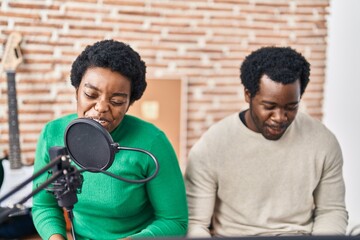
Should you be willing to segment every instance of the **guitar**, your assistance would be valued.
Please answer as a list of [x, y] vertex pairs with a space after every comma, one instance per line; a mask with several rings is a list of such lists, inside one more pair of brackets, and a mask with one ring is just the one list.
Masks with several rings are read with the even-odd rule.
[[[32, 175], [33, 169], [29, 166], [24, 166], [21, 157], [21, 153], [19, 135], [19, 128], [18, 113], [16, 91], [15, 73], [18, 66], [22, 63], [23, 59], [20, 49], [20, 44], [22, 40], [21, 33], [14, 32], [9, 35], [2, 58], [2, 67], [7, 76], [8, 102], [9, 147], [5, 159], [10, 161], [4, 161], [0, 162], [3, 166], [4, 172], [4, 180], [2, 186], [0, 186], [0, 196], [11, 190], [24, 180]], [[4, 202], [6, 204], [10, 204], [22, 198], [22, 191], [20, 191], [13, 195], [9, 200]], [[22, 189], [31, 192], [31, 186], [29, 183], [26, 189]]]
[[16, 91], [15, 72], [17, 68], [23, 60], [22, 55], [20, 49], [20, 44], [22, 40], [22, 36], [16, 32], [12, 32], [7, 41], [2, 61], [3, 70], [6, 72], [7, 76], [8, 98], [8, 107], [9, 141], [9, 154], [8, 159], [10, 163], [10, 169], [18, 169], [22, 167], [21, 154], [19, 136], [19, 128], [17, 102]]

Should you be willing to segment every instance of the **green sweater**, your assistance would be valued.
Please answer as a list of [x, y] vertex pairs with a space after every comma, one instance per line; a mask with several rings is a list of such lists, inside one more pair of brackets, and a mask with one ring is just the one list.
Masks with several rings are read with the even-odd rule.
[[[149, 151], [157, 158], [160, 168], [157, 176], [149, 182], [142, 184], [121, 181], [101, 173], [82, 172], [84, 179], [81, 191], [78, 195], [78, 201], [74, 206], [74, 227], [78, 239], [117, 239], [127, 237], [137, 237], [184, 236], [187, 230], [188, 216], [184, 182], [175, 153], [165, 134], [153, 125], [132, 116], [126, 115], [119, 126], [111, 134], [113, 140], [124, 147], [140, 148]], [[33, 217], [36, 228], [43, 239], [47, 239], [52, 235], [57, 233], [66, 236], [65, 224], [62, 209], [58, 207], [57, 201], [53, 195], [43, 190], [33, 198]], [[122, 150], [115, 155], [114, 163], [107, 171], [125, 178], [142, 179], [151, 175], [155, 169], [153, 161], [145, 154], [132, 151]], [[37, 147], [34, 171], [38, 171], [50, 162], [48, 150], [54, 146], [64, 146], [64, 133], [67, 126], [78, 115], [72, 114], [50, 122], [44, 128], [39, 138]], [[34, 181], [34, 188], [47, 179], [50, 175], [44, 174]]]

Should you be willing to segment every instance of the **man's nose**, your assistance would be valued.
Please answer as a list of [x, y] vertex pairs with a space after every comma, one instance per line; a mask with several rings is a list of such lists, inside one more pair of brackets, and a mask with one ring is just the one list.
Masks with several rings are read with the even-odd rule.
[[272, 119], [276, 122], [280, 123], [284, 122], [288, 120], [287, 113], [288, 112], [283, 109], [279, 109], [281, 108], [275, 110], [272, 116]]

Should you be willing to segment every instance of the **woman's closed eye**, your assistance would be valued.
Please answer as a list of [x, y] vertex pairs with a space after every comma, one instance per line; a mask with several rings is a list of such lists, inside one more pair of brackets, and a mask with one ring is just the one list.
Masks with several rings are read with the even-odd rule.
[[93, 93], [85, 92], [84, 91], [84, 95], [89, 98], [93, 99], [97, 98], [97, 95]]
[[120, 106], [126, 103], [126, 101], [120, 100], [122, 101], [113, 100], [112, 99], [111, 104], [115, 106]]

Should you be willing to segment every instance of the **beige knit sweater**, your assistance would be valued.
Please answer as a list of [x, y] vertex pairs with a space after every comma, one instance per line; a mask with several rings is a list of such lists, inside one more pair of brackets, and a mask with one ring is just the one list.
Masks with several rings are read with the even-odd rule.
[[344, 234], [346, 230], [348, 215], [344, 204], [345, 190], [342, 172], [343, 159], [340, 147], [335, 137], [323, 124], [303, 113], [299, 112], [295, 120], [285, 133], [282, 138], [276, 141], [266, 140], [263, 136], [248, 129], [240, 120], [238, 114], [234, 114], [224, 119], [210, 128], [193, 147], [189, 155], [189, 160], [185, 176], [189, 210], [189, 237], [210, 237], [209, 226], [212, 222], [214, 236], [240, 236], [263, 235]]

